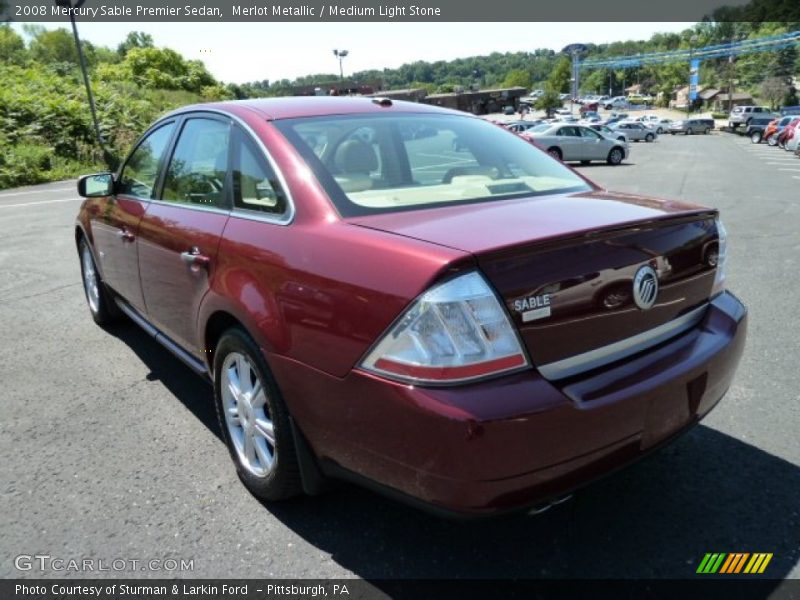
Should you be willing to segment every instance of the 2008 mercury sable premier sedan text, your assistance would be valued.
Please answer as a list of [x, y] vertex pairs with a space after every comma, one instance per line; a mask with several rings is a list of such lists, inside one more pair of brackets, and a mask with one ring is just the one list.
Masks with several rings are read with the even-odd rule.
[[95, 321], [104, 325], [123, 312], [189, 365], [212, 380], [221, 428], [242, 481], [259, 497], [275, 500], [318, 490], [327, 477], [350, 479], [447, 514], [478, 515], [552, 503], [589, 481], [633, 461], [675, 437], [708, 413], [728, 390], [745, 341], [746, 309], [725, 287], [726, 236], [715, 209], [604, 191], [514, 134], [473, 116], [424, 105], [365, 98], [290, 98], [190, 106], [163, 117], [146, 132], [117, 173], [83, 177], [78, 186], [84, 200], [75, 228], [87, 301]]

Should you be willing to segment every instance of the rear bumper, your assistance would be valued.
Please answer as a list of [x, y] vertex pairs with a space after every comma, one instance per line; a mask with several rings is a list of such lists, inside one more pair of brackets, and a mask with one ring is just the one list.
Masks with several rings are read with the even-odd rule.
[[646, 352], [593, 372], [554, 385], [533, 370], [457, 388], [421, 388], [393, 383], [357, 370], [340, 380], [280, 357], [269, 357], [289, 407], [321, 463], [330, 472], [349, 473], [446, 512], [475, 515], [503, 512], [555, 498], [632, 462], [670, 440], [707, 415], [729, 388], [744, 347], [746, 332], [746, 308], [728, 292], [715, 297], [699, 326]]

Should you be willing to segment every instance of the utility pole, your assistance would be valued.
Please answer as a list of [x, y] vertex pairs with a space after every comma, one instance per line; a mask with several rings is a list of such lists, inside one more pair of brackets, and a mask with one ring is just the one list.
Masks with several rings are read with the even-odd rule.
[[73, 5], [72, 0], [55, 0], [56, 6], [68, 9], [80, 67], [86, 91], [96, 137], [99, 146], [103, 154], [104, 159], [110, 168], [114, 169], [113, 161], [106, 147], [104, 138], [101, 133], [93, 94], [89, 78], [87, 66], [81, 44], [75, 19], [75, 10], [84, 4], [85, 0], [76, 0]]

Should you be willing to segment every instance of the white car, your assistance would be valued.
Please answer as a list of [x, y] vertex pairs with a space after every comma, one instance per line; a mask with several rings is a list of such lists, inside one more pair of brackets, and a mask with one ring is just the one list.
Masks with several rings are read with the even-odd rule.
[[604, 161], [612, 165], [618, 165], [629, 156], [629, 150], [627, 142], [609, 138], [589, 127], [573, 124], [556, 123], [541, 131], [533, 130], [520, 134], [554, 157], [564, 161], [579, 161], [585, 165], [593, 161]]
[[639, 122], [646, 126], [658, 134], [661, 134], [667, 131], [673, 120], [666, 118], [662, 118], [656, 115], [643, 115], [633, 120]]
[[629, 105], [628, 99], [623, 96], [618, 96], [606, 101], [605, 100], [604, 108], [607, 110], [623, 108], [627, 108]]
[[635, 141], [644, 141], [648, 143], [655, 141], [657, 134], [655, 131], [640, 122], [630, 121], [621, 121], [610, 126], [611, 130], [623, 132], [628, 140]]

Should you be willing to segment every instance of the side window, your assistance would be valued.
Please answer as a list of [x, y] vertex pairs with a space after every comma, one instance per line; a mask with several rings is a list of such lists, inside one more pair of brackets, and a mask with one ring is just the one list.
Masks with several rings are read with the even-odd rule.
[[201, 118], [190, 118], [184, 124], [167, 170], [162, 197], [166, 201], [217, 207], [225, 207], [225, 186], [228, 162], [230, 131], [229, 124], [217, 120]]
[[285, 212], [287, 204], [286, 197], [274, 172], [266, 160], [261, 150], [246, 136], [242, 132], [237, 132], [234, 151], [233, 185], [234, 193], [234, 204], [236, 208], [262, 212], [272, 214], [281, 214]]
[[175, 124], [169, 123], [157, 129], [148, 135], [137, 147], [128, 160], [122, 172], [118, 189], [118, 193], [149, 199], [153, 198], [154, 189], [160, 163], [173, 132]]
[[586, 128], [581, 128], [580, 131], [583, 137], [588, 138], [594, 140], [602, 138], [597, 132], [592, 129]]

